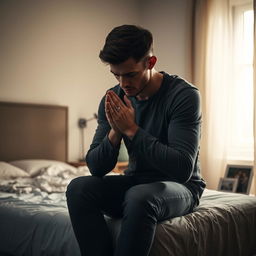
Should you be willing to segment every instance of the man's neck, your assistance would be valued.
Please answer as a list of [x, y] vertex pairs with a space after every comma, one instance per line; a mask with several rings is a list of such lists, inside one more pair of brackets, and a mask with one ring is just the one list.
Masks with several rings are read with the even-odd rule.
[[135, 97], [139, 100], [146, 100], [150, 98], [152, 96], [160, 89], [162, 82], [163, 78], [163, 74], [162, 74], [158, 72], [154, 69], [152, 69], [151, 72], [150, 76], [150, 80], [148, 82], [145, 86], [145, 90], [144, 90]]

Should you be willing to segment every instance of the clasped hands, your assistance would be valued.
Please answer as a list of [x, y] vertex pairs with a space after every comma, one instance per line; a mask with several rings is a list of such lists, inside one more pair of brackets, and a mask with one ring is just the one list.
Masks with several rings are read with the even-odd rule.
[[124, 99], [125, 105], [123, 102], [114, 91], [110, 90], [109, 90], [106, 95], [105, 106], [105, 110], [107, 119], [111, 127], [115, 133], [119, 134], [123, 134], [131, 138], [134, 136], [138, 128], [137, 124], [135, 122], [135, 112], [133, 107], [130, 101], [126, 95], [125, 94]]

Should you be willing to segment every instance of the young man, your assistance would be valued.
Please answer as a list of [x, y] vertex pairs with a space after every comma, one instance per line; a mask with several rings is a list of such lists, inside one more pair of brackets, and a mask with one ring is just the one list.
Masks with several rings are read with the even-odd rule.
[[[152, 34], [147, 30], [137, 26], [129, 25], [123, 25], [113, 29], [108, 35], [103, 49], [100, 53], [100, 57], [103, 62], [109, 64], [111, 73], [117, 78], [118, 84], [107, 92], [101, 101], [98, 112], [98, 126], [92, 143], [86, 157], [86, 161], [92, 176], [75, 178], [67, 188], [67, 201], [72, 224], [82, 255], [91, 256], [145, 256], [149, 254], [154, 237], [156, 226], [158, 222], [191, 212], [198, 203], [205, 186], [204, 182], [200, 176], [199, 164], [198, 160], [201, 118], [200, 107], [200, 98], [198, 90], [180, 77], [162, 72], [157, 72], [154, 67], [157, 59], [153, 54], [152, 47], [153, 43]], [[129, 166], [124, 175], [116, 176], [105, 176], [116, 165], [120, 144], [123, 138], [129, 154]], [[116, 218], [122, 218], [121, 229], [116, 248], [112, 247], [112, 239], [104, 218], [104, 214]]]

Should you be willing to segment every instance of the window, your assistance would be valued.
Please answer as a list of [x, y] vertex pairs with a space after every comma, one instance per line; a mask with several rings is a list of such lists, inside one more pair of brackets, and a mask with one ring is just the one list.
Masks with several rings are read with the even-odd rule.
[[243, 2], [248, 2], [245, 4], [238, 0], [233, 4], [233, 45], [232, 49], [233, 49], [232, 85], [230, 89], [231, 95], [229, 105], [231, 117], [229, 138], [228, 157], [229, 160], [242, 160], [253, 161], [253, 153], [253, 85], [253, 26], [254, 20], [252, 1], [241, 1]]

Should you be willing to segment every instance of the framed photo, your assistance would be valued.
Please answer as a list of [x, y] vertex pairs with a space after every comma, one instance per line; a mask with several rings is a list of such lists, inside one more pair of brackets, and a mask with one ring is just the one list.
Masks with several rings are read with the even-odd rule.
[[238, 182], [237, 187], [235, 192], [238, 193], [249, 194], [252, 180], [253, 176], [253, 166], [245, 165], [227, 165], [226, 171], [225, 174], [225, 178], [237, 178], [238, 180]]
[[218, 189], [219, 191], [230, 192], [236, 192], [238, 183], [238, 179], [236, 178], [220, 178], [219, 185], [218, 184]]

